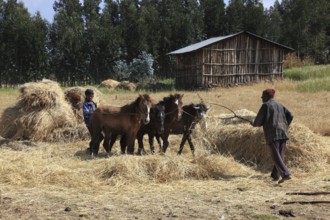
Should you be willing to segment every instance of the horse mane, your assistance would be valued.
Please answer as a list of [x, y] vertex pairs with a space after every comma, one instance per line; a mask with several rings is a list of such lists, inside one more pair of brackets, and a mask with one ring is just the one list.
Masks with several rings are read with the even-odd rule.
[[175, 95], [171, 94], [168, 96], [163, 98], [163, 100], [159, 102], [159, 103], [164, 105], [168, 103], [176, 98], [178, 98], [181, 96], [178, 94], [173, 94]]
[[139, 95], [135, 100], [130, 103], [125, 105], [121, 107], [122, 112], [128, 112], [134, 110], [139, 107], [139, 104], [142, 98], [143, 98], [149, 102], [153, 103], [153, 102], [148, 94], [142, 94], [144, 95]]

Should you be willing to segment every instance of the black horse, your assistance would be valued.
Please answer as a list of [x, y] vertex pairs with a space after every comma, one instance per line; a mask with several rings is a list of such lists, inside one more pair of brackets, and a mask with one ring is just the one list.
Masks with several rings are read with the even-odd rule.
[[[182, 117], [178, 122], [173, 124], [171, 128], [171, 134], [183, 134], [179, 149], [178, 154], [181, 154], [185, 143], [188, 139], [188, 141], [192, 154], [194, 155], [195, 148], [193, 143], [192, 142], [191, 134], [195, 127], [197, 123], [198, 123], [206, 116], [207, 112], [209, 109], [209, 107], [202, 103], [198, 104], [195, 104], [185, 105], [182, 107], [183, 111]], [[155, 135], [157, 140], [159, 144], [161, 135]], [[165, 154], [167, 147], [167, 146], [164, 145], [162, 149]]]

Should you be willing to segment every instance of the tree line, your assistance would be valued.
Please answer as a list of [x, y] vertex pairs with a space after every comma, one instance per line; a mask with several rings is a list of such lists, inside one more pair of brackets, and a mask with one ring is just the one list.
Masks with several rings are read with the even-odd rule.
[[160, 78], [171, 77], [174, 60], [166, 53], [212, 37], [229, 35], [244, 30], [295, 49], [296, 55], [303, 59], [308, 57], [316, 63], [321, 64], [329, 63], [330, 45], [330, 2], [326, 0], [289, 0], [275, 1], [274, 5], [266, 9], [260, 0], [230, 0], [227, 5], [221, 0], [78, 0], [57, 0], [53, 1], [54, 16], [53, 21], [49, 22], [41, 17], [40, 13], [30, 14], [24, 4], [16, 0], [0, 0], [0, 86], [18, 84], [48, 78], [54, 79], [65, 85], [97, 84], [106, 79], [110, 78], [120, 80], [127, 78], [136, 81], [145, 77]]

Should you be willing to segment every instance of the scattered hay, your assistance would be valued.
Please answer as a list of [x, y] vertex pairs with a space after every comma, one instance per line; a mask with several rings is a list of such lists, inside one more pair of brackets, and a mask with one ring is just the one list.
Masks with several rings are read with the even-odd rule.
[[8, 139], [1, 137], [0, 138], [0, 148], [8, 148], [17, 151], [21, 151], [29, 147], [36, 147], [37, 145], [37, 144], [30, 141], [16, 141]]
[[189, 160], [187, 157], [177, 156], [169, 156], [150, 155], [141, 157], [123, 156], [113, 157], [101, 166], [94, 167], [99, 176], [107, 182], [107, 184], [114, 185], [122, 184], [123, 185], [129, 184], [133, 182], [142, 184], [152, 182], [161, 183], [185, 179], [195, 179], [199, 180], [204, 179], [225, 179], [230, 177], [247, 176], [255, 174], [254, 171], [243, 165], [236, 162], [231, 158], [227, 158], [220, 155], [196, 156], [193, 160]]
[[[88, 132], [86, 128], [79, 125], [81, 123], [76, 118], [69, 103], [65, 100], [63, 92], [60, 87], [56, 82], [48, 80], [44, 80], [39, 82], [29, 83], [24, 84], [20, 89], [20, 95], [17, 104], [13, 107], [6, 108], [0, 119], [0, 135], [6, 138], [17, 140], [46, 141], [71, 141], [79, 139], [84, 139], [88, 138]], [[68, 130], [71, 133], [68, 135]]]
[[136, 86], [135, 84], [128, 81], [123, 81], [119, 83], [116, 88], [119, 89], [127, 90], [131, 91], [135, 91], [136, 90]]
[[[266, 144], [262, 128], [255, 128], [240, 119], [220, 119], [222, 118], [226, 118], [222, 114], [219, 120], [212, 118], [207, 119], [209, 127], [206, 133], [199, 134], [195, 134], [201, 144], [212, 153], [218, 152], [225, 155], [230, 155], [242, 163], [254, 166], [258, 169], [263, 170], [268, 170], [272, 168], [273, 164], [268, 145]], [[306, 172], [312, 171], [328, 164], [329, 153], [326, 149], [326, 144], [322, 142], [319, 136], [315, 134], [308, 128], [298, 123], [293, 122], [289, 129], [289, 137], [290, 139], [287, 143], [286, 161], [289, 167], [292, 168], [300, 169]], [[247, 115], [251, 117], [256, 114], [244, 110], [235, 112], [236, 114], [247, 118]]]
[[121, 83], [119, 82], [111, 79], [107, 79], [109, 80], [106, 80], [102, 82], [101, 83], [98, 87], [112, 89], [116, 89], [116, 87]]

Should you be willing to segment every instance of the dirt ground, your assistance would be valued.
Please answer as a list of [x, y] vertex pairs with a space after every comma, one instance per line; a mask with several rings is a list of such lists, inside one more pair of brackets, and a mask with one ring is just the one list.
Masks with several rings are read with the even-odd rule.
[[[171, 180], [162, 182], [151, 181], [147, 183], [143, 181], [132, 182], [118, 181], [114, 184], [104, 180], [98, 174], [93, 172], [93, 165], [105, 166], [113, 157], [107, 158], [103, 156], [92, 161], [86, 159], [87, 155], [86, 150], [89, 141], [82, 141], [74, 143], [23, 143], [23, 149], [15, 149], [0, 140], [0, 160], [2, 177], [0, 175], [0, 219], [147, 219], [153, 220], [178, 219], [255, 219], [259, 220], [278, 219], [326, 220], [330, 218], [330, 177], [329, 166], [316, 172], [304, 172], [298, 169], [292, 169], [293, 179], [280, 184], [271, 180], [269, 172], [261, 172], [251, 169], [248, 175], [233, 174], [229, 175], [221, 175], [217, 178]], [[209, 97], [211, 102], [216, 102], [219, 98], [223, 104], [228, 104], [232, 100], [229, 106], [235, 109], [250, 109], [256, 112], [260, 105], [260, 89], [263, 85], [252, 89], [248, 87], [231, 94], [235, 90], [222, 90], [210, 96], [211, 92], [201, 93], [203, 97]], [[316, 127], [313, 116], [306, 118], [311, 107], [305, 108], [304, 114], [297, 99], [302, 99], [304, 95], [286, 92], [278, 98], [283, 101], [288, 94], [295, 96], [296, 103], [287, 101], [289, 108], [294, 110], [295, 119], [306, 123], [310, 121], [309, 127]], [[117, 104], [131, 100], [134, 95], [123, 95], [119, 98], [115, 95], [110, 95], [106, 97]], [[328, 115], [330, 110], [325, 110], [326, 102], [330, 96], [328, 92], [319, 105], [320, 115]], [[0, 96], [5, 104], [0, 111], [14, 103], [16, 95]], [[187, 145], [182, 156], [187, 158], [188, 163], [195, 163], [193, 159]], [[325, 192], [329, 194], [311, 195], [297, 195], [287, 194], [298, 192]], [[188, 103], [196, 101], [198, 97], [193, 93], [188, 93], [185, 97]], [[170, 136], [170, 144], [177, 146], [181, 137], [177, 136]], [[167, 157], [176, 157], [176, 150], [171, 145]], [[323, 136], [324, 143], [330, 148], [330, 137]], [[219, 110], [213, 108], [210, 114], [217, 115]], [[320, 126], [323, 130], [329, 128], [324, 124]], [[311, 94], [312, 97], [319, 97], [319, 94]], [[154, 94], [156, 98], [165, 94]], [[240, 106], [239, 102], [248, 104]], [[156, 157], [165, 157], [160, 155]]]
[[[298, 219], [313, 219], [324, 220], [329, 219], [329, 203], [301, 204], [299, 202], [330, 201], [330, 194], [309, 196], [305, 195], [287, 195], [287, 193], [306, 192], [330, 192], [330, 175], [329, 170], [323, 170], [318, 173], [308, 174], [293, 170], [293, 179], [282, 184], [270, 180], [269, 173], [257, 172], [251, 176], [237, 175], [223, 176], [216, 179], [210, 179], [200, 180], [188, 179], [163, 183], [151, 182], [147, 184], [135, 183], [119, 183], [115, 185], [103, 183], [95, 179], [95, 188], [91, 185], [81, 186], [77, 183], [72, 183], [72, 187], [66, 183], [64, 187], [60, 182], [47, 182], [47, 184], [23, 183], [24, 180], [18, 178], [17, 186], [6, 184], [6, 179], [2, 179], [0, 187], [1, 191], [0, 198], [0, 219], [7, 219], [266, 219], [282, 219], [291, 218], [280, 214], [281, 211], [293, 214]], [[84, 149], [88, 142], [79, 142], [78, 146], [72, 145], [67, 146], [47, 145], [47, 152], [58, 152], [49, 159], [49, 163], [53, 163], [57, 160], [65, 158], [78, 161], [82, 159], [81, 155], [85, 154]], [[39, 154], [40, 149], [36, 148], [21, 152], [24, 158], [34, 154]], [[15, 151], [1, 148], [2, 153], [11, 155], [13, 164], [19, 157], [15, 158]], [[190, 157], [190, 152], [186, 150], [183, 156]], [[178, 137], [173, 136], [170, 141], [179, 141]], [[100, 162], [112, 159], [104, 158], [100, 157]], [[83, 171], [76, 170], [80, 175], [84, 175]], [[286, 202], [297, 202], [292, 204], [283, 204]], [[67, 147], [65, 151], [57, 149]], [[35, 169], [41, 169], [36, 165]]]

